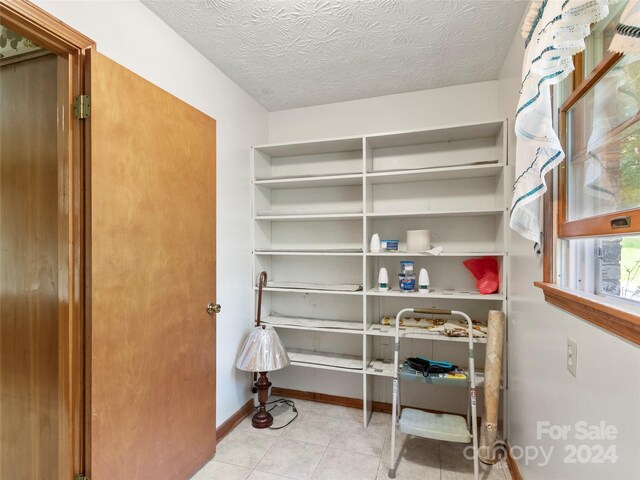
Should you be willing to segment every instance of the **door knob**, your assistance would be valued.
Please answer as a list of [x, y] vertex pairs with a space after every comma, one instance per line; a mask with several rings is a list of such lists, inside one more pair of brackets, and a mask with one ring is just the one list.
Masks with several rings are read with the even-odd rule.
[[219, 304], [209, 303], [207, 307], [207, 313], [211, 315], [212, 315], [215, 313], [220, 313], [221, 309], [221, 305]]

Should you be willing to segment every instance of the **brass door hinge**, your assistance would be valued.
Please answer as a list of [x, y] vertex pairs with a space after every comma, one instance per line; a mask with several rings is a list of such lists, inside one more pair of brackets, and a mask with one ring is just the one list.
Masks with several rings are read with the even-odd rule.
[[90, 99], [89, 95], [79, 95], [74, 97], [74, 115], [76, 119], [87, 119], [90, 115]]

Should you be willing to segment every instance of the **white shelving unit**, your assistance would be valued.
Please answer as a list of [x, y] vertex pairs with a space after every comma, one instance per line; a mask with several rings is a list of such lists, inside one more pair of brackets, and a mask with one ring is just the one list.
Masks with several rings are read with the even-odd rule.
[[[467, 312], [475, 319], [486, 319], [489, 309], [507, 310], [506, 280], [508, 208], [506, 120], [422, 130], [284, 144], [256, 146], [252, 148], [252, 187], [253, 287], [256, 291], [259, 272], [266, 270], [270, 281], [328, 285], [341, 284], [362, 285], [361, 291], [338, 291], [270, 286], [264, 288], [262, 320], [275, 326], [292, 357], [292, 367], [271, 374], [274, 386], [364, 399], [363, 424], [368, 425], [373, 400], [391, 403], [392, 330], [379, 324], [382, 317], [406, 307], [453, 308]], [[402, 329], [401, 357], [421, 355], [466, 366], [465, 338], [448, 337], [409, 327]], [[496, 256], [501, 271], [501, 291], [490, 295], [478, 294], [474, 280], [462, 263], [466, 258]], [[428, 268], [433, 286], [429, 294], [400, 292], [396, 284], [399, 262], [404, 259], [416, 262], [416, 272], [423, 267]], [[466, 404], [455, 405], [455, 392], [447, 396], [446, 387], [434, 387], [438, 392], [423, 406], [424, 388], [403, 393], [403, 403], [465, 413]], [[433, 246], [444, 247], [440, 256], [406, 252], [406, 230], [430, 229]], [[369, 253], [369, 241], [374, 232], [384, 239], [399, 239], [400, 252]], [[378, 269], [384, 266], [389, 272], [393, 290], [381, 293], [376, 287]], [[477, 366], [483, 368], [485, 339], [477, 339]]]

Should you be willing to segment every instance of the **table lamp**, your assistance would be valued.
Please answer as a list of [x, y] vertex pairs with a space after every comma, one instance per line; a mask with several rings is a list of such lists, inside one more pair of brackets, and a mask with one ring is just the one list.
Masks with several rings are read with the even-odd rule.
[[255, 383], [258, 394], [259, 409], [252, 419], [252, 426], [259, 429], [267, 428], [273, 424], [273, 417], [266, 409], [266, 403], [268, 399], [268, 391], [271, 384], [267, 376], [267, 372], [278, 370], [290, 366], [290, 360], [278, 335], [271, 325], [263, 325], [254, 328], [250, 335], [245, 342], [237, 361], [236, 367], [242, 370], [259, 373], [259, 377]]

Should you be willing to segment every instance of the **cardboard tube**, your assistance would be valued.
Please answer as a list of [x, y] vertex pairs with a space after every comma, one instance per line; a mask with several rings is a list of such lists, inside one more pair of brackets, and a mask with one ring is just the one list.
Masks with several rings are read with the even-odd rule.
[[479, 460], [486, 464], [495, 464], [499, 459], [496, 454], [496, 445], [498, 429], [500, 390], [505, 331], [505, 314], [501, 311], [490, 310], [488, 317], [488, 331], [485, 361], [485, 374], [483, 410], [480, 437]]

